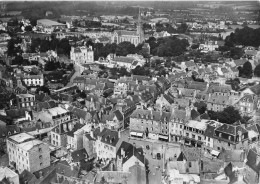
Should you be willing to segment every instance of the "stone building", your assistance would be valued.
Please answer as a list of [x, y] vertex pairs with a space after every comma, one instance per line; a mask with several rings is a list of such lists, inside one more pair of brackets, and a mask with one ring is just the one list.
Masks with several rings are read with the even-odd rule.
[[9, 164], [13, 166], [20, 173], [22, 173], [25, 169], [31, 172], [32, 173], [50, 166], [50, 153], [49, 146], [45, 143], [41, 141], [36, 139], [32, 136], [26, 133], [19, 133], [21, 134], [14, 135], [8, 138], [7, 143], [7, 148], [9, 159]]
[[169, 124], [171, 116], [171, 113], [169, 112], [160, 111], [148, 110], [136, 109], [130, 117], [130, 135], [133, 136], [142, 137], [146, 137], [152, 139], [160, 139], [168, 141], [169, 135]]
[[85, 46], [81, 47], [71, 47], [70, 56], [71, 60], [75, 62], [75, 63], [82, 64], [90, 63], [94, 62], [94, 52], [91, 46], [88, 48]]

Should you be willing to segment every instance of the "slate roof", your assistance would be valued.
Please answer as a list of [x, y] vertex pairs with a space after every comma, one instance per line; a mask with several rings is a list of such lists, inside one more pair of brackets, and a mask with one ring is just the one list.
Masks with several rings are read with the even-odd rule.
[[189, 61], [185, 62], [185, 65], [188, 67], [197, 66], [195, 65], [197, 64], [192, 61]]
[[126, 57], [120, 56], [122, 57], [118, 57], [114, 58], [114, 61], [119, 62], [128, 63], [132, 64], [134, 62], [135, 58], [130, 57]]
[[252, 169], [258, 174], [259, 174], [260, 170], [260, 163], [258, 162], [259, 158], [258, 159], [259, 155], [258, 156], [257, 151], [254, 149], [250, 149], [247, 156], [247, 160], [246, 165], [250, 167]]
[[56, 166], [56, 172], [60, 174], [64, 175], [68, 177], [78, 177], [79, 170], [75, 167], [74, 168], [73, 170], [72, 170], [70, 165], [65, 161], [60, 161]]
[[250, 103], [254, 103], [254, 96], [249, 94], [247, 94], [243, 96], [240, 100], [241, 101], [249, 102]]
[[193, 120], [200, 116], [200, 113], [194, 109], [192, 109], [191, 112], [191, 119]]
[[123, 158], [123, 162], [122, 162], [123, 164], [134, 155], [135, 157], [143, 163], [144, 163], [144, 155], [137, 151], [139, 150], [135, 148], [134, 149], [133, 145], [127, 142], [123, 141], [120, 146], [117, 152], [117, 157], [118, 155], [121, 159], [121, 149], [125, 151], [124, 152], [125, 156]]
[[98, 171], [96, 176], [95, 179], [95, 183], [100, 184], [101, 184], [103, 178], [104, 178], [106, 182], [111, 183], [125, 183], [123, 182], [128, 181], [128, 179], [131, 173], [130, 172], [116, 171]]
[[234, 135], [238, 135], [238, 131], [241, 131], [242, 133], [242, 134], [247, 132], [247, 130], [242, 127], [240, 126], [242, 125], [235, 125], [223, 124], [223, 125], [217, 128], [216, 131], [222, 132], [227, 134]]
[[236, 59], [238, 60], [234, 60], [234, 62], [236, 66], [240, 66], [244, 64], [244, 63], [248, 61], [244, 59]]
[[174, 103], [174, 96], [173, 96], [169, 93], [163, 95], [166, 100], [171, 104]]
[[11, 110], [6, 110], [6, 115], [14, 119], [14, 118], [18, 118], [25, 117], [25, 111], [30, 111], [27, 109], [9, 109]]
[[189, 117], [186, 116], [186, 110], [184, 109], [174, 109], [174, 113], [171, 114], [171, 119], [176, 119], [177, 118], [181, 120], [187, 120]]
[[206, 173], [218, 173], [223, 166], [225, 164], [221, 161], [215, 161], [206, 159], [202, 159], [202, 161], [201, 161], [203, 164], [201, 172]]
[[85, 149], [86, 148], [84, 148], [71, 152], [72, 163], [73, 162], [79, 162], [86, 159], [87, 157], [88, 159], [88, 155]]
[[245, 128], [249, 131], [250, 130], [256, 131], [254, 132], [260, 133], [260, 125], [258, 124], [254, 124], [256, 123], [249, 125]]
[[227, 105], [227, 104], [229, 97], [227, 96], [219, 95], [215, 93], [213, 94], [211, 94], [208, 99], [207, 102], [210, 103], [221, 105]]
[[123, 116], [121, 112], [119, 110], [115, 110], [117, 111], [114, 111], [114, 113], [118, 120], [121, 121], [123, 120]]
[[182, 161], [186, 159], [188, 161], [198, 161], [201, 156], [200, 151], [198, 148], [189, 147], [185, 147], [185, 149], [184, 147], [181, 153], [177, 159], [177, 161]]
[[188, 87], [186, 88], [191, 89], [195, 89], [201, 91], [205, 91], [207, 88], [207, 83], [205, 82], [201, 82], [193, 81], [189, 83], [188, 82]]
[[111, 130], [106, 128], [104, 128], [102, 132], [99, 133], [98, 137], [101, 137], [101, 142], [108, 144], [112, 146], [116, 146], [117, 143], [119, 139], [118, 134], [118, 132], [116, 131]]
[[73, 113], [73, 114], [79, 118], [81, 118], [85, 120], [86, 116], [87, 116], [88, 112], [82, 109], [71, 106], [68, 108], [69, 111]]
[[155, 121], [164, 121], [165, 118], [166, 121], [170, 121], [171, 115], [171, 113], [167, 112], [154, 111], [138, 109], [134, 111], [131, 116], [133, 118], [144, 119], [148, 119], [152, 120], [151, 119]]
[[219, 154], [218, 158], [224, 161], [225, 162], [243, 162], [245, 158], [245, 154], [244, 150], [224, 150]]
[[15, 134], [20, 133], [21, 129], [15, 125], [8, 125], [6, 126], [0, 125], [0, 138], [4, 138]]
[[19, 178], [21, 182], [25, 182], [26, 181], [30, 183], [31, 181], [32, 183], [34, 179], [36, 181], [37, 180], [36, 176], [27, 170], [26, 169], [20, 174]]
[[260, 84], [258, 84], [250, 88], [252, 91], [253, 92], [257, 95], [259, 95], [260, 93]]

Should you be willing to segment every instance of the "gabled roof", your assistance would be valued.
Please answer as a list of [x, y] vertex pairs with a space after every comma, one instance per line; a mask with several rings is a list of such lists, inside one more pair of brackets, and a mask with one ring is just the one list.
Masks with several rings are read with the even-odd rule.
[[175, 103], [174, 102], [174, 96], [173, 96], [169, 93], [165, 94], [162, 96], [171, 104]]
[[200, 150], [197, 148], [190, 147], [187, 147], [183, 148], [183, 149], [181, 153], [177, 159], [177, 161], [181, 161], [185, 160], [190, 161], [198, 161], [201, 156]]
[[117, 152], [117, 156], [119, 156], [121, 158], [123, 151], [124, 153], [124, 155], [122, 159], [123, 159], [123, 164], [134, 155], [135, 157], [143, 163], [144, 163], [144, 155], [137, 151], [139, 150], [135, 148], [134, 149], [133, 145], [127, 142], [123, 141], [120, 146]]
[[118, 120], [121, 121], [123, 120], [123, 115], [119, 110], [115, 110], [117, 111], [114, 111], [114, 113]]
[[249, 102], [250, 103], [254, 103], [254, 96], [249, 94], [247, 94], [243, 96], [240, 100], [241, 101]]
[[193, 120], [200, 116], [200, 113], [194, 109], [192, 109], [191, 112], [191, 119]]
[[247, 156], [247, 160], [246, 165], [248, 166], [252, 169], [258, 174], [259, 174], [260, 170], [260, 163], [258, 162], [259, 158], [258, 160], [259, 155], [258, 155], [256, 150], [254, 149], [250, 149]]
[[106, 128], [105, 127], [101, 133], [100, 131], [100, 135], [99, 133], [98, 137], [101, 137], [101, 142], [114, 146], [116, 146], [117, 143], [119, 139], [118, 134], [118, 132], [116, 131], [111, 130]]

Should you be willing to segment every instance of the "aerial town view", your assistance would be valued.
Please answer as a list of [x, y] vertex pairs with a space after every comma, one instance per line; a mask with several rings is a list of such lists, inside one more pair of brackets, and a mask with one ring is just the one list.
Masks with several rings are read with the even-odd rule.
[[260, 184], [260, 1], [173, 1], [0, 1], [0, 184]]

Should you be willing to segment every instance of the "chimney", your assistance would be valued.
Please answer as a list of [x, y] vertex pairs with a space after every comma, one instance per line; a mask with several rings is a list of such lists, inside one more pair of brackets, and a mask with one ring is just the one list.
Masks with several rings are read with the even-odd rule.
[[68, 127], [69, 129], [70, 132], [71, 130], [72, 132], [73, 126], [70, 122]]
[[39, 171], [39, 177], [40, 179], [44, 177], [43, 176], [42, 171]]
[[240, 131], [238, 131], [238, 137], [240, 143], [242, 140], [242, 132]]
[[121, 148], [121, 155], [123, 159], [125, 157], [125, 153], [124, 148]]
[[67, 132], [67, 124], [65, 123], [64, 122], [63, 127], [64, 132]]
[[120, 140], [121, 136], [121, 131], [119, 129], [118, 133], [118, 137]]
[[101, 122], [99, 125], [100, 129], [100, 132], [102, 132], [104, 128], [104, 126]]
[[90, 135], [93, 139], [94, 135], [94, 131], [92, 129], [90, 132]]

